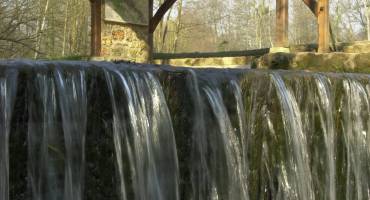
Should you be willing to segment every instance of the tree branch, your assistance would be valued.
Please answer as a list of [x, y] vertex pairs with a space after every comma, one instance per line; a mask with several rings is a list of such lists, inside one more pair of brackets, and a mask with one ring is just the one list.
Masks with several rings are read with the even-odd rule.
[[21, 40], [19, 40], [8, 38], [0, 38], [0, 41], [5, 41], [18, 44], [23, 46], [33, 51], [38, 53], [39, 54], [46, 54], [42, 52], [37, 50], [30, 45], [27, 44]]
[[149, 29], [150, 33], [153, 33], [164, 16], [167, 12], [173, 5], [177, 0], [166, 0], [159, 8], [154, 16], [151, 18], [150, 23]]

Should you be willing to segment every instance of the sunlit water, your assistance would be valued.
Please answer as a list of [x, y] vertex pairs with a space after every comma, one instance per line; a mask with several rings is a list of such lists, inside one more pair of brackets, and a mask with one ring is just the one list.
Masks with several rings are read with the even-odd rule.
[[[105, 199], [136, 200], [174, 200], [178, 199], [201, 200], [298, 199], [306, 200], [321, 199], [333, 200], [337, 199], [356, 200], [370, 199], [370, 77], [365, 74], [334, 74], [276, 71], [174, 69], [127, 64], [67, 62], [34, 62], [1, 62], [0, 80], [0, 199], [7, 200], [22, 193], [24, 199], [47, 200], [76, 200], [89, 199], [94, 192], [108, 186], [102, 185], [103, 179], [113, 186], [113, 194]], [[95, 148], [87, 143], [94, 132], [87, 126], [92, 123], [101, 123], [101, 136], [94, 137], [108, 137], [112, 152], [99, 148], [99, 139]], [[23, 146], [15, 147], [12, 142], [21, 138], [12, 137], [14, 133], [26, 135]], [[8, 161], [19, 157], [17, 148], [26, 148], [27, 160]], [[26, 164], [26, 175], [22, 176], [11, 167]], [[111, 163], [113, 171], [98, 168], [97, 161]], [[15, 105], [19, 98], [25, 98], [26, 105]], [[97, 151], [96, 157], [85, 158], [90, 151]], [[26, 123], [26, 130], [17, 129], [21, 123]], [[90, 170], [96, 167], [99, 174], [91, 174]], [[22, 182], [26, 182], [25, 187], [20, 187]], [[20, 116], [26, 114], [24, 122]], [[100, 121], [90, 122], [97, 117]]]

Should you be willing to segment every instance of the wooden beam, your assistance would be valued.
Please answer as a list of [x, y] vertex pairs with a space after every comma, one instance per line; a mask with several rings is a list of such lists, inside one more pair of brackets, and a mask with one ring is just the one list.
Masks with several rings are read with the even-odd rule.
[[325, 53], [330, 51], [330, 32], [329, 13], [329, 0], [318, 0], [318, 8], [317, 12], [318, 20], [318, 35], [319, 39], [318, 44], [318, 52], [321, 53]]
[[288, 46], [288, 35], [289, 15], [289, 0], [276, 0], [276, 42], [275, 46], [280, 47], [284, 47]]
[[[303, 1], [308, 7], [315, 16], [318, 17], [318, 2], [315, 0], [303, 0]], [[330, 39], [333, 41], [331, 41], [333, 46], [333, 50], [335, 51], [337, 50], [336, 46], [335, 37], [329, 20], [329, 29]]]
[[367, 40], [369, 40], [370, 42], [370, 1], [366, 6], [366, 12], [365, 12], [368, 19], [367, 24]]
[[173, 5], [177, 0], [166, 0], [160, 7], [154, 16], [152, 18], [151, 17], [149, 30], [152, 34], [153, 33], [164, 16], [167, 12]]
[[150, 25], [152, 18], [153, 14], [153, 10], [154, 0], [149, 0], [149, 18], [148, 35], [148, 39], [149, 53], [149, 57], [148, 59], [149, 63], [152, 63], [153, 61], [154, 42], [153, 33], [151, 30], [151, 23]]
[[90, 0], [91, 6], [91, 56], [101, 56], [101, 20], [102, 4], [101, 0]]

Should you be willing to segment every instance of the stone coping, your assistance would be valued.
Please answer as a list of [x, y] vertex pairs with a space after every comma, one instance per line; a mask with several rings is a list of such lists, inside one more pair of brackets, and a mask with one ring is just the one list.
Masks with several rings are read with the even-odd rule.
[[280, 53], [268, 54], [254, 60], [251, 68], [264, 69], [278, 69], [301, 70], [313, 71], [326, 72], [347, 72], [366, 73], [370, 73], [370, 53], [347, 53], [341, 52], [318, 54], [320, 53], [312, 53], [302, 52], [300, 53]]

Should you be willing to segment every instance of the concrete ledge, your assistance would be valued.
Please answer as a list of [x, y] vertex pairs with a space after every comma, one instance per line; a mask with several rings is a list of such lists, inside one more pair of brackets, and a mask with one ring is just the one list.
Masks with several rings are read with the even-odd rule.
[[370, 73], [370, 53], [349, 53], [339, 52], [322, 54], [309, 52], [299, 52], [297, 53], [272, 53], [257, 57], [250, 56], [248, 57], [231, 57], [209, 58], [192, 58], [172, 59], [162, 60], [160, 59], [154, 60], [154, 64], [190, 67], [211, 68], [244, 68], [267, 69], [305, 70], [307, 71], [330, 72], [347, 72]]
[[229, 57], [207, 58], [190, 58], [168, 59], [158, 59], [154, 60], [154, 64], [165, 65], [179, 66], [188, 67], [204, 67], [225, 68], [225, 67], [232, 68], [250, 68], [251, 64], [254, 59], [254, 57], [250, 57], [246, 56], [247, 57]]
[[313, 53], [279, 53], [269, 54], [265, 55], [260, 58], [256, 59], [253, 64], [253, 68], [262, 69], [292, 69], [312, 71], [327, 72], [351, 72], [366, 73], [370, 73], [370, 53], [351, 53], [338, 52], [334, 53], [327, 53], [323, 54]]
[[202, 52], [182, 53], [155, 53], [153, 54], [153, 58], [157, 60], [175, 59], [188, 58], [206, 58], [227, 57], [242, 57], [257, 56], [261, 56], [270, 52], [270, 48], [265, 48], [261, 49], [248, 50], [240, 51], [236, 51], [216, 52]]
[[270, 47], [270, 52], [268, 53], [288, 53], [292, 52], [290, 50], [290, 48], [282, 47], [272, 47], [271, 49]]

